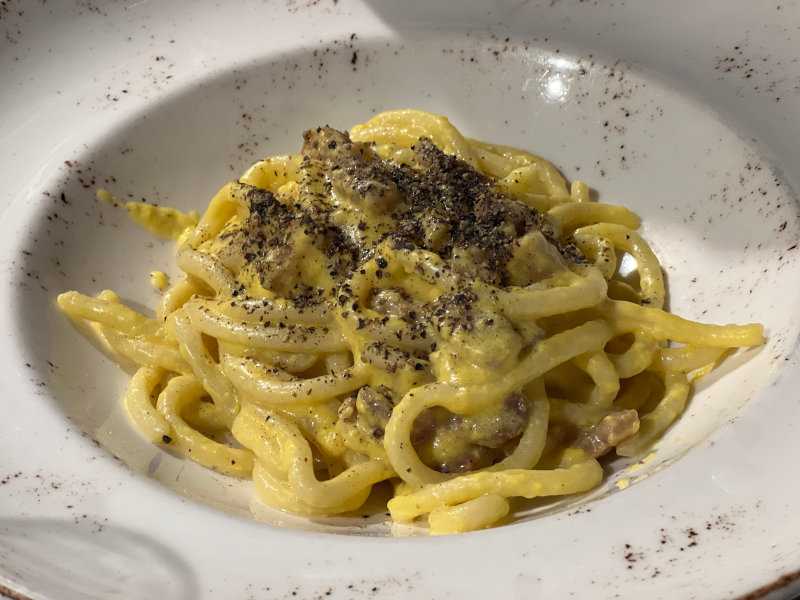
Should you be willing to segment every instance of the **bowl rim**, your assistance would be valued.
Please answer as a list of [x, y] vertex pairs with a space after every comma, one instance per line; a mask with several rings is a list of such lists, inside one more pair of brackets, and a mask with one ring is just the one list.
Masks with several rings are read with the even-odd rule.
[[[112, 2], [98, 4], [108, 14], [104, 17], [92, 11], [76, 12], [71, 19], [60, 24], [44, 11], [35, 11], [16, 45], [29, 45], [34, 50], [18, 51], [22, 60], [0, 62], [0, 79], [5, 75], [16, 84], [15, 97], [0, 92], [0, 161], [0, 179], [9, 182], [8, 191], [0, 197], [0, 211], [6, 218], [0, 225], [0, 261], [9, 268], [3, 271], [0, 295], [0, 330], [16, 332], [16, 274], [12, 267], [20, 252], [19, 235], [28, 225], [37, 208], [29, 201], [53, 176], [41, 173], [40, 168], [50, 164], [47, 159], [31, 160], [47, 145], [46, 129], [54, 118], [45, 116], [55, 109], [64, 110], [65, 122], [53, 129], [64, 143], [94, 139], [132, 116], [68, 106], [66, 100], [54, 98], [52, 90], [42, 98], [41, 91], [49, 88], [38, 79], [25, 80], [23, 68], [41, 77], [51, 72], [45, 57], [35, 51], [42, 35], [52, 31], [68, 49], [70, 58], [98, 56], [77, 44], [77, 33], [86, 26], [97, 39], [109, 43], [101, 30], [107, 19], [122, 16], [118, 32], [132, 31], [157, 10], [146, 4], [128, 14]], [[239, 55], [232, 51], [223, 54], [212, 70], [217, 73], [267, 53], [289, 52], [307, 47], [319, 38], [317, 19], [326, 18], [324, 38], [335, 39], [355, 30], [366, 39], [401, 39], [406, 31], [428, 30], [444, 23], [418, 7], [410, 9], [409, 21], [398, 26], [386, 22], [386, 16], [375, 9], [381, 2], [355, 1], [348, 5], [271, 1], [259, 8], [254, 2], [242, 9], [250, 14], [270, 14], [281, 33], [264, 45], [248, 44]], [[184, 501], [152, 480], [130, 470], [120, 468], [118, 462], [75, 433], [68, 450], [92, 459], [92, 468], [98, 467], [95, 477], [119, 485], [119, 496], [111, 499], [110, 513], [119, 516], [124, 506], [132, 512], [128, 522], [144, 513], [128, 505], [137, 498], [169, 508], [184, 516], [171, 525], [177, 536], [199, 521], [219, 532], [235, 531], [241, 540], [254, 531], [254, 521], [216, 512], [208, 506]], [[484, 548], [515, 548], [513, 540], [521, 525], [442, 539], [414, 538], [350, 538], [327, 536], [330, 542], [355, 557], [366, 548], [378, 553], [390, 543], [409, 572], [418, 556], [430, 558], [446, 551], [474, 564]], [[719, 460], [725, 448], [736, 448], [731, 431], [722, 431], [667, 471], [658, 474], [622, 494], [604, 499], [592, 514], [619, 517], [627, 512], [620, 499], [659, 510], [652, 496], [684, 477], [700, 490], [712, 490], [702, 474], [704, 460]], [[766, 597], [799, 588], [800, 571], [789, 568], [772, 580], [753, 575], [743, 587], [752, 590], [738, 596], [740, 600]], [[285, 547], [288, 564], [301, 565], [302, 547], [319, 538], [317, 533], [266, 527], [273, 547]], [[55, 434], [63, 424], [62, 417], [43, 402], [35, 408], [22, 409], [14, 427], [31, 427], [34, 421], [43, 433]], [[591, 517], [584, 512], [575, 511], [542, 522], [526, 523], [532, 534], [551, 535], [563, 530], [566, 518], [576, 522], [573, 527], [591, 527]], [[772, 388], [759, 392], [759, 397], [789, 393], [800, 381], [797, 345], [790, 364]], [[20, 396], [42, 398], [36, 383], [24, 370], [6, 374], [8, 391]], [[441, 26], [455, 34], [486, 31], [484, 17], [473, 11], [477, 2], [467, 2], [465, 22]], [[64, 89], [65, 99], [103, 88], [102, 79], [111, 75], [114, 55], [103, 63], [96, 82], [73, 84], [72, 90]], [[45, 457], [39, 451], [26, 459], [34, 471], [51, 462], [53, 470], [64, 467], [65, 457]], [[25, 591], [14, 591], [14, 579], [0, 567], [0, 595], [25, 598]], [[764, 9], [739, 0], [732, 3], [755, 23], [765, 20]], [[15, 350], [13, 341], [0, 347], [0, 362], [19, 366], [24, 360]], [[654, 0], [637, 7], [638, 18], [664, 18], [664, 10]], [[744, 409], [737, 427], [758, 431], [758, 421], [750, 405]], [[152, 98], [142, 98], [135, 110], [145, 110], [147, 103], [186, 89], [178, 86], [154, 91]], [[789, 116], [800, 106], [800, 98], [793, 98], [770, 110]], [[19, 440], [21, 435], [8, 423], [0, 423], [0, 439]], [[772, 52], [786, 57], [786, 47], [763, 36], [757, 38]], [[186, 68], [183, 86], [194, 85], [198, 70], [195, 65]], [[208, 12], [197, 20], [219, 16], [208, 2], [194, 10]], [[171, 45], [167, 34], [163, 40], [146, 49], [149, 53]], [[85, 123], [88, 115], [99, 115], [94, 123], [78, 134], [79, 123]], [[165, 10], [174, 15], [189, 5], [182, 1]], [[23, 131], [29, 138], [22, 150], [13, 148]], [[787, 22], [800, 26], [800, 10], [788, 15]], [[16, 511], [10, 515], [19, 516], [24, 511], [0, 500], [0, 506]], [[501, 19], [491, 18], [493, 31], [504, 31]], [[432, 22], [414, 21], [414, 10], [430, 18]], [[464, 574], [470, 581], [486, 575], [486, 571], [478, 570], [476, 575]], [[190, 560], [193, 569], [201, 565], [199, 554]], [[509, 19], [515, 12], [502, 13], [503, 2], [498, 2], [500, 14]], [[161, 33], [172, 31], [168, 24], [155, 27]], [[622, 8], [615, 8], [609, 20], [621, 15]], [[17, 450], [8, 461], [23, 459]], [[572, 8], [555, 6], [569, 16]], [[26, 107], [21, 105], [20, 98], [32, 98]], [[725, 0], [716, 0], [710, 4], [720, 8]], [[49, 507], [40, 512], [39, 517], [55, 510]], [[188, 54], [191, 49], [177, 46], [179, 52]], [[132, 58], [129, 65], [136, 65], [140, 58]], [[35, 118], [43, 119], [39, 125], [30, 122]], [[791, 450], [800, 457], [800, 447]], [[477, 26], [466, 17], [478, 19]], [[782, 148], [777, 142], [769, 147]], [[753, 106], [762, 106], [757, 98]]]

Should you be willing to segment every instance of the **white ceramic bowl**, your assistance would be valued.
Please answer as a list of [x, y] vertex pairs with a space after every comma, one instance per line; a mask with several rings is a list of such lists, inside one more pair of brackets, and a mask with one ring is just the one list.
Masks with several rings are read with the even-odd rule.
[[[800, 181], [800, 61], [800, 10], [794, 1], [624, 2], [573, 1], [415, 2], [307, 0], [226, 2], [9, 2], [0, 7], [0, 211], [2, 407], [0, 422], [0, 590], [37, 598], [480, 598], [736, 598], [789, 597], [800, 572], [800, 517], [796, 508], [800, 456], [797, 341], [800, 328], [800, 210], [793, 190]], [[470, 136], [528, 148], [551, 159], [571, 178], [585, 179], [606, 200], [636, 209], [668, 275], [672, 311], [708, 322], [765, 322], [770, 341], [762, 350], [737, 357], [699, 387], [686, 414], [644, 462], [610, 464], [608, 482], [598, 491], [557, 504], [522, 506], [520, 521], [511, 526], [449, 538], [400, 537], [414, 530], [391, 530], [380, 514], [364, 519], [307, 521], [266, 509], [251, 514], [249, 484], [229, 480], [155, 449], [130, 429], [117, 400], [127, 378], [54, 310], [54, 294], [70, 287], [93, 293], [108, 286], [136, 304], [153, 306], [158, 296], [147, 286], [147, 274], [158, 267], [174, 272], [170, 245], [155, 243], [113, 208], [94, 200], [94, 189], [201, 210], [217, 188], [262, 155], [296, 150], [302, 129], [324, 123], [346, 128], [381, 109], [415, 107], [445, 114]]]

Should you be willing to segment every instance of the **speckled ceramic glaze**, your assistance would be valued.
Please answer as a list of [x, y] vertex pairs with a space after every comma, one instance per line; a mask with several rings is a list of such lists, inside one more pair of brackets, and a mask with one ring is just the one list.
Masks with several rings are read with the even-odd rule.
[[[800, 324], [800, 210], [794, 190], [800, 185], [800, 8], [796, 1], [612, 2], [565, 0], [477, 2], [350, 0], [121, 2], [6, 0], [0, 4], [0, 307], [2, 407], [0, 414], [0, 596], [43, 599], [512, 598], [789, 598], [800, 576], [798, 337]], [[215, 190], [257, 158], [298, 149], [303, 128], [326, 123], [345, 128], [386, 108], [416, 107], [445, 114], [468, 135], [531, 149], [554, 161], [569, 179], [584, 178], [604, 201], [626, 204], [644, 217], [644, 231], [667, 270], [672, 311], [708, 322], [765, 322], [770, 342], [763, 348], [735, 357], [699, 386], [685, 415], [645, 461], [609, 463], [607, 483], [587, 496], [546, 504], [519, 505], [516, 523], [488, 531], [444, 538], [419, 537], [415, 528], [391, 529], [379, 510], [349, 519], [305, 520], [250, 505], [250, 485], [216, 475], [149, 445], [129, 427], [117, 401], [128, 377], [54, 310], [54, 295], [70, 287], [93, 293], [109, 286], [139, 307], [158, 301], [146, 278], [155, 267], [174, 272], [170, 245], [154, 241], [111, 206], [95, 201], [94, 189], [201, 211]]]

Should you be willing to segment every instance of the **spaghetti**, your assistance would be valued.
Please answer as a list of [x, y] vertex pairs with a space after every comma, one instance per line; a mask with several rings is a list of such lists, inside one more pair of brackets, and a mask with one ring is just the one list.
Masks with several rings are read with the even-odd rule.
[[[199, 221], [170, 211], [168, 234], [178, 240], [177, 263], [185, 275], [165, 292], [153, 318], [137, 313], [108, 291], [92, 297], [69, 291], [57, 297], [59, 306], [70, 318], [87, 321], [115, 352], [139, 365], [123, 401], [135, 427], [150, 441], [231, 477], [252, 478], [259, 499], [277, 508], [305, 515], [334, 515], [356, 510], [380, 481], [395, 485], [388, 508], [399, 523], [427, 515], [431, 533], [453, 533], [490, 526], [509, 514], [508, 498], [554, 496], [588, 491], [602, 480], [601, 455], [637, 456], [656, 441], [684, 410], [693, 378], [712, 369], [730, 349], [763, 344], [761, 325], [703, 325], [666, 313], [663, 274], [655, 254], [637, 231], [640, 219], [626, 208], [591, 201], [585, 183], [567, 184], [551, 163], [524, 151], [465, 138], [443, 117], [411, 110], [385, 112], [345, 133], [327, 127], [306, 131], [300, 154], [267, 158], [218, 192]], [[618, 265], [624, 254], [636, 261], [638, 278], [620, 275]]]

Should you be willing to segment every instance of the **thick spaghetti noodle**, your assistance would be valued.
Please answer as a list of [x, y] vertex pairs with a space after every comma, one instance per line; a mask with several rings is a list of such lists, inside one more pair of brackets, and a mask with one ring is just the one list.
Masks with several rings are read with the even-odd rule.
[[[591, 202], [585, 183], [567, 184], [552, 164], [527, 152], [464, 138], [444, 117], [404, 109], [380, 114], [346, 134], [326, 127], [306, 132], [301, 154], [264, 159], [217, 193], [199, 222], [170, 212], [170, 233], [178, 238], [177, 262], [185, 277], [166, 291], [154, 318], [138, 314], [108, 290], [93, 298], [70, 291], [58, 297], [59, 307], [72, 318], [88, 321], [115, 352], [139, 365], [123, 401], [134, 425], [149, 439], [222, 474], [253, 479], [258, 497], [270, 506], [305, 515], [334, 515], [357, 509], [379, 482], [392, 481], [395, 493], [388, 506], [395, 521], [409, 521], [426, 514], [433, 534], [487, 527], [509, 514], [508, 498], [564, 495], [586, 491], [599, 483], [603, 472], [597, 458], [609, 452], [633, 457], [652, 445], [685, 409], [692, 378], [711, 369], [729, 349], [763, 344], [761, 325], [703, 325], [666, 313], [663, 272], [652, 250], [637, 232], [639, 218], [624, 207]], [[623, 276], [617, 267], [624, 254], [636, 261], [636, 277]]]

